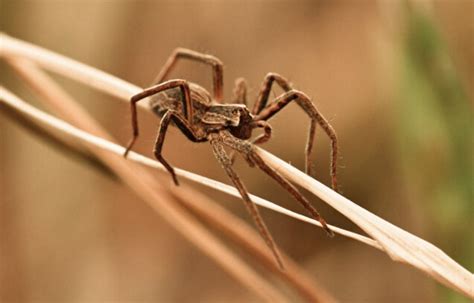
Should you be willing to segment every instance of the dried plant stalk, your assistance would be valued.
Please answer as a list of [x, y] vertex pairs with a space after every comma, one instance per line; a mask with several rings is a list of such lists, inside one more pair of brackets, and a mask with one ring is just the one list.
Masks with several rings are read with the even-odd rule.
[[445, 285], [462, 293], [474, 299], [474, 276], [467, 270], [449, 257], [441, 250], [432, 244], [386, 221], [363, 208], [295, 168], [287, 164], [273, 155], [263, 150], [258, 151], [281, 173], [290, 180], [297, 183], [325, 201], [331, 206], [347, 217], [375, 239], [382, 246], [384, 251], [395, 261], [406, 263], [426, 273]]
[[207, 203], [200, 203], [204, 200], [198, 195], [189, 196], [186, 192], [189, 197], [182, 202], [190, 207], [191, 211], [225, 233], [231, 239], [254, 256], [262, 264], [269, 268], [273, 269], [273, 272], [281, 277], [296, 288], [301, 295], [309, 302], [335, 302], [333, 298], [323, 289], [319, 286], [294, 262], [282, 252], [282, 256], [285, 266], [285, 271], [281, 271], [274, 261], [273, 256], [268, 249], [268, 247], [262, 243], [260, 236], [256, 234], [253, 228], [237, 217], [229, 214], [224, 208], [214, 204], [210, 212]]
[[[273, 258], [264, 247], [260, 239], [253, 230], [248, 228], [235, 217], [196, 191], [188, 187], [172, 188], [172, 192], [183, 205], [212, 225], [225, 231], [231, 238], [255, 257], [266, 267], [282, 277], [287, 283], [298, 291], [301, 296], [310, 302], [334, 302], [330, 295], [317, 286], [316, 282], [287, 257], [285, 261], [291, 265], [285, 272], [278, 269]], [[66, 93], [48, 76], [34, 65], [23, 59], [11, 59], [7, 61], [33, 89], [40, 94], [44, 102], [61, 116], [71, 119], [83, 129], [90, 131], [108, 138], [112, 137], [104, 130]]]
[[[53, 86], [51, 82], [44, 78], [47, 76], [28, 61], [16, 58], [7, 58], [7, 61], [23, 79], [46, 99], [51, 100], [47, 105], [54, 108], [59, 115], [65, 117], [70, 117], [71, 120], [82, 124], [86, 121], [91, 124], [97, 124], [90, 117], [78, 118], [88, 114], [83, 109], [76, 104], [68, 106], [64, 106], [69, 103], [70, 97]], [[234, 187], [175, 167], [177, 175], [205, 186], [210, 187], [231, 195], [240, 199], [240, 194]], [[85, 128], [93, 134], [98, 134], [107, 140], [87, 135], [81, 136], [81, 132], [77, 133], [77, 139], [98, 145], [118, 155], [123, 155], [124, 151], [123, 147], [107, 141], [111, 140], [111, 136], [107, 134], [97, 126]], [[255, 195], [251, 195], [252, 201], [261, 206], [294, 218], [301, 221], [322, 227], [320, 222], [313, 219], [289, 210], [269, 201]], [[331, 225], [329, 225], [334, 232], [347, 237], [364, 243], [378, 249], [382, 250], [382, 247], [375, 241], [369, 238], [353, 232]], [[146, 157], [137, 153], [131, 153], [127, 158], [150, 167], [166, 172], [163, 166], [155, 160]], [[177, 189], [173, 187], [170, 189]]]
[[[260, 156], [269, 162], [287, 178], [318, 196], [351, 220], [376, 240], [383, 249], [393, 260], [406, 263], [417, 268], [447, 286], [469, 297], [474, 299], [474, 275], [453, 260], [438, 248], [431, 244], [399, 228], [364, 209], [293, 167], [282, 160], [264, 151], [259, 149]], [[2, 35], [3, 47], [0, 56], [20, 56], [33, 61], [48, 69], [85, 83], [96, 88], [127, 100], [132, 95], [137, 93], [141, 89], [98, 70], [30, 44]]]
[[[172, 194], [157, 181], [156, 176], [152, 176], [141, 167], [135, 164], [128, 162], [120, 156], [112, 154], [104, 150], [93, 145], [88, 145], [92, 153], [99, 158], [126, 184], [142, 199], [148, 203], [161, 217], [169, 223], [188, 240], [213, 259], [246, 287], [257, 295], [262, 299], [269, 302], [286, 302], [285, 296], [268, 282], [261, 277], [245, 263], [241, 260], [231, 251], [222, 244], [199, 223], [193, 217], [188, 214], [176, 203], [171, 202], [175, 199]], [[52, 118], [30, 106], [0, 86], [0, 97], [3, 104], [10, 107], [19, 108], [27, 112], [32, 116], [36, 115], [45, 119]]]

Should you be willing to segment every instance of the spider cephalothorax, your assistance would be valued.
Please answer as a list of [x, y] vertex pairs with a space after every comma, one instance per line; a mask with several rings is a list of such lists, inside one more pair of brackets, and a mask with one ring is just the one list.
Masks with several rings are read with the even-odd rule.
[[[155, 80], [154, 85], [131, 98], [131, 105], [133, 136], [123, 156], [128, 154], [138, 136], [138, 127], [136, 109], [136, 102], [150, 96], [149, 106], [151, 110], [162, 118], [154, 150], [155, 156], [170, 173], [176, 185], [179, 185], [173, 167], [162, 157], [162, 148], [166, 132], [170, 122], [178, 127], [192, 142], [210, 142], [216, 157], [239, 192], [261, 235], [274, 254], [279, 266], [283, 266], [275, 244], [257, 208], [250, 198], [244, 185], [232, 167], [232, 156], [228, 155], [223, 147], [228, 147], [242, 155], [250, 165], [258, 167], [278, 182], [309, 212], [312, 217], [320, 222], [329, 235], [333, 234], [322, 217], [297, 188], [276, 171], [265, 163], [255, 150], [254, 144], [261, 144], [271, 139], [272, 129], [266, 121], [272, 117], [293, 100], [306, 112], [311, 121], [305, 153], [306, 157], [305, 165], [306, 173], [311, 174], [311, 155], [316, 127], [318, 124], [331, 139], [331, 165], [330, 169], [332, 188], [337, 190], [336, 174], [338, 149], [335, 131], [328, 122], [319, 112], [308, 96], [302, 92], [294, 89], [286, 79], [275, 73], [267, 74], [252, 110], [247, 109], [246, 82], [242, 79], [237, 80], [232, 104], [223, 104], [223, 66], [221, 61], [215, 57], [190, 50], [178, 48], [172, 54]], [[181, 79], [163, 81], [181, 57], [209, 64], [213, 69], [213, 97], [203, 88], [197, 84]], [[273, 82], [277, 83], [285, 92], [270, 103], [268, 101]], [[263, 128], [263, 133], [252, 141], [248, 141], [254, 128]]]

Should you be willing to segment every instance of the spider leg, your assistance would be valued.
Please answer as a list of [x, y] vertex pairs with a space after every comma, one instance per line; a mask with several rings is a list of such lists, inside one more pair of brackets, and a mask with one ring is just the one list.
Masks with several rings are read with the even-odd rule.
[[[292, 90], [292, 85], [287, 79], [280, 75], [276, 73], [268, 73], [265, 77], [260, 91], [256, 101], [252, 110], [253, 115], [258, 115], [267, 105], [273, 83], [275, 82], [286, 92]], [[316, 129], [316, 123], [312, 122], [310, 126], [308, 139], [305, 152], [306, 156], [305, 165], [305, 170], [308, 175], [311, 175], [312, 165], [312, 161], [310, 156], [313, 148], [314, 138], [315, 133]]]
[[178, 113], [174, 111], [168, 110], [163, 116], [161, 120], [160, 125], [155, 143], [154, 151], [153, 151], [156, 158], [168, 171], [171, 175], [175, 184], [180, 185], [175, 174], [173, 167], [166, 161], [162, 155], [162, 149], [168, 127], [171, 121], [175, 122], [176, 125], [188, 136], [192, 137], [197, 138], [190, 124]]
[[255, 151], [253, 145], [249, 142], [234, 137], [226, 131], [221, 132], [222, 141], [224, 144], [244, 154], [263, 171], [276, 181], [285, 189], [308, 211], [312, 218], [320, 222], [323, 228], [331, 238], [334, 234], [332, 230], [328, 226], [326, 222], [319, 213], [299, 191], [296, 187], [292, 184], [277, 171], [265, 163], [265, 162]]
[[147, 97], [158, 93], [165, 90], [174, 88], [178, 86], [181, 90], [183, 98], [184, 112], [185, 116], [188, 121], [192, 121], [193, 115], [193, 110], [189, 87], [186, 80], [175, 79], [177, 80], [170, 80], [153, 86], [133, 96], [132, 96], [130, 104], [131, 106], [131, 120], [133, 132], [132, 138], [127, 145], [127, 147], [124, 153], [124, 157], [126, 157], [133, 146], [139, 134], [138, 121], [137, 116], [136, 103], [141, 100]]
[[256, 127], [262, 128], [264, 129], [264, 133], [257, 137], [251, 142], [254, 144], [262, 144], [266, 142], [271, 138], [272, 132], [272, 128], [268, 122], [261, 120], [253, 122], [255, 123]]
[[164, 65], [155, 79], [154, 78], [153, 84], [157, 84], [163, 82], [175, 66], [180, 59], [186, 59], [199, 62], [210, 65], [213, 70], [213, 81], [214, 99], [219, 102], [223, 102], [223, 63], [217, 58], [211, 55], [205, 54], [191, 50], [183, 48], [176, 48], [170, 56]]
[[310, 175], [312, 166], [311, 154], [312, 152], [316, 126], [318, 124], [320, 125], [331, 141], [331, 158], [330, 171], [332, 188], [337, 191], [337, 170], [338, 148], [336, 132], [335, 131], [330, 124], [319, 111], [306, 94], [296, 90], [291, 90], [276, 98], [275, 101], [259, 111], [258, 115], [253, 119], [256, 121], [263, 120], [265, 121], [271, 118], [288, 104], [294, 100], [306, 113], [310, 117], [311, 121], [305, 152], [305, 167], [306, 173]]
[[273, 83], [276, 81], [279, 86], [285, 91], [291, 91], [292, 87], [291, 83], [286, 79], [280, 75], [276, 73], [268, 73], [265, 77], [256, 101], [252, 110], [252, 114], [257, 115], [266, 107], [269, 97]]
[[244, 78], [237, 78], [235, 82], [235, 87], [234, 87], [232, 103], [243, 104], [247, 106], [247, 84]]
[[257, 207], [250, 199], [248, 192], [240, 178], [232, 168], [231, 162], [225, 150], [220, 133], [215, 133], [210, 135], [210, 142], [215, 156], [224, 169], [236, 188], [239, 192], [243, 200], [247, 210], [251, 216], [260, 234], [272, 252], [280, 268], [284, 268], [282, 260], [275, 243], [266, 225], [263, 220]]

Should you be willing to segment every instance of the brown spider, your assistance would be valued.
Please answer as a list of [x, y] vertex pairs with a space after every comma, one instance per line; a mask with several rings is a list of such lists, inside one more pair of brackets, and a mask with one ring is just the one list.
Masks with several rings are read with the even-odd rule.
[[[310, 174], [312, 163], [310, 158], [317, 124], [319, 124], [329, 137], [332, 143], [330, 172], [333, 189], [337, 190], [336, 172], [338, 147], [336, 133], [326, 119], [322, 116], [306, 94], [292, 88], [291, 84], [283, 77], [274, 73], [267, 74], [252, 111], [247, 108], [246, 95], [247, 89], [245, 79], [237, 79], [234, 94], [234, 104], [223, 104], [223, 64], [217, 57], [178, 47], [171, 55], [154, 81], [154, 85], [131, 98], [131, 107], [133, 135], [124, 154], [125, 158], [139, 135], [137, 120], [136, 103], [144, 98], [154, 95], [149, 102], [150, 109], [162, 118], [155, 144], [154, 154], [172, 176], [174, 183], [179, 185], [173, 167], [162, 157], [162, 149], [167, 129], [170, 123], [174, 123], [192, 142], [210, 142], [214, 154], [239, 192], [262, 237], [274, 255], [280, 267], [284, 268], [274, 241], [263, 220], [255, 204], [251, 201], [248, 192], [240, 178], [232, 168], [233, 154], [229, 156], [223, 147], [227, 147], [240, 153], [252, 167], [256, 165], [283, 186], [309, 213], [314, 219], [318, 220], [329, 235], [334, 235], [318, 212], [300, 192], [297, 188], [271, 167], [258, 155], [253, 144], [262, 144], [271, 138], [272, 128], [266, 121], [272, 117], [291, 101], [295, 101], [308, 115], [311, 121], [305, 152], [306, 157], [305, 167], [306, 173]], [[208, 64], [213, 68], [213, 82], [214, 98], [203, 88], [197, 84], [180, 79], [164, 81], [179, 59], [187, 59]], [[269, 95], [274, 80], [285, 92], [268, 105]], [[250, 142], [253, 128], [263, 128], [264, 133]]]

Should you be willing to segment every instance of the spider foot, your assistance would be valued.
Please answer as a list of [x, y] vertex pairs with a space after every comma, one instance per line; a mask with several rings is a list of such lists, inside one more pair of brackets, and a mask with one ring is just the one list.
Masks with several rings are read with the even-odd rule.
[[335, 234], [332, 229], [330, 229], [326, 222], [323, 218], [319, 218], [319, 222], [321, 223], [323, 228], [329, 237], [333, 238], [335, 235]]
[[130, 150], [131, 149], [126, 149], [123, 155], [124, 158], [127, 158], [128, 154]]
[[155, 155], [158, 161], [164, 166], [166, 170], [170, 173], [174, 183], [177, 186], [179, 186], [179, 183], [173, 167], [161, 156], [161, 154], [155, 152]]
[[168, 170], [168, 167], [167, 169], [170, 174], [174, 184], [177, 186], [179, 186], [180, 185], [176, 175], [174, 171], [175, 170]]
[[312, 172], [313, 170], [311, 162], [310, 164], [307, 163], [305, 168], [305, 172], [307, 175], [312, 177]]
[[166, 166], [165, 166], [169, 173], [170, 173], [174, 183], [177, 186], [179, 186], [179, 182], [175, 173], [174, 168], [168, 165]]
[[128, 154], [130, 151], [135, 142], [136, 138], [137, 137], [133, 137], [129, 142], [127, 145], [127, 146], [123, 155], [124, 158], [127, 158]]
[[176, 186], [179, 186], [179, 183], [177, 178], [175, 174], [173, 173], [172, 175], [173, 181]]

